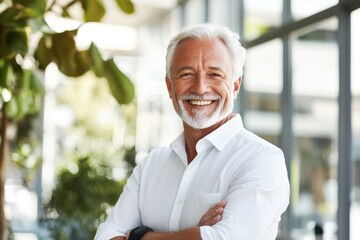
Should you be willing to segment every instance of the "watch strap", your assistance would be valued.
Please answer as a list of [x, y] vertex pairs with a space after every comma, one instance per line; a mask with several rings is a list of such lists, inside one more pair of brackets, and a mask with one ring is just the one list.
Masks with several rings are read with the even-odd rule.
[[140, 240], [143, 236], [144, 235], [149, 232], [153, 231], [153, 229], [149, 227], [145, 226], [140, 226], [130, 231], [129, 237], [128, 240]]

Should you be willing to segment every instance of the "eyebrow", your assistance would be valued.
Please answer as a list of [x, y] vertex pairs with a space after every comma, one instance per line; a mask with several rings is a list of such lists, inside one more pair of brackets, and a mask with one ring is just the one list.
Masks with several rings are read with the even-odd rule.
[[[180, 68], [176, 71], [176, 75], [177, 74], [182, 71], [185, 70], [193, 70], [193, 68], [189, 66], [185, 66]], [[224, 73], [226, 72], [222, 69], [222, 68], [214, 66], [210, 66], [209, 69], [214, 70], [220, 71]]]
[[216, 66], [212, 67], [214, 66], [210, 66], [209, 69], [221, 71], [221, 72], [225, 73], [223, 69], [219, 67], [214, 67]]
[[193, 68], [189, 66], [185, 66], [180, 68], [174, 73], [177, 74], [182, 71], [185, 70], [193, 70]]

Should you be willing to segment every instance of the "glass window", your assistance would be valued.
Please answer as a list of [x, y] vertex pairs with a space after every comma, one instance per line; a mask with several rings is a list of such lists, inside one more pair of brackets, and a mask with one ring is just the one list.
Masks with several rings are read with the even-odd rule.
[[277, 39], [267, 43], [251, 48], [247, 52], [247, 56], [245, 70], [244, 83], [246, 100], [246, 113], [244, 118], [244, 122], [247, 128], [273, 143], [278, 144], [278, 136], [281, 130], [280, 99], [280, 95], [282, 87], [282, 45], [281, 40]]
[[245, 37], [247, 40], [255, 38], [263, 34], [273, 28], [278, 27], [281, 23], [282, 4], [282, 0], [244, 0], [245, 14], [245, 25], [244, 27]]
[[225, 25], [223, 26], [229, 25], [229, 2], [226, 0], [209, 0], [209, 22], [220, 25]]
[[[338, 132], [338, 104], [337, 100], [338, 94], [338, 48], [335, 36], [337, 28], [337, 19], [333, 18], [295, 32], [292, 36], [293, 64], [292, 68], [293, 78], [293, 126], [294, 140], [291, 167], [291, 182], [292, 194], [291, 202], [294, 219], [291, 234], [292, 239], [314, 239], [315, 229], [322, 229], [327, 238], [323, 239], [334, 239], [336, 235], [337, 193], [337, 164], [338, 160], [337, 141], [336, 137]], [[323, 32], [327, 34], [318, 34]]]
[[359, 70], [360, 62], [360, 33], [358, 30], [360, 27], [360, 10], [356, 10], [356, 11], [352, 13], [351, 19], [352, 23], [351, 49], [352, 57], [351, 61], [352, 61], [351, 67], [352, 71], [351, 75], [352, 83], [352, 121], [353, 155], [352, 153], [353, 159], [353, 182], [351, 203], [350, 218], [350, 239], [353, 240], [360, 239], [360, 230], [358, 226], [360, 217], [360, 80], [360, 68]]
[[190, 0], [185, 4], [184, 13], [184, 22], [185, 26], [192, 25], [194, 25], [202, 23], [206, 21], [205, 16], [205, 4], [204, 0]]
[[292, 14], [294, 19], [299, 19], [304, 18], [321, 11], [326, 9], [337, 4], [339, 0], [316, 0], [318, 1], [310, 0], [292, 0]]
[[226, 24], [227, 26], [229, 21], [228, 6], [228, 1], [226, 0], [210, 0], [209, 3], [209, 20], [212, 24], [213, 23], [226, 26]]

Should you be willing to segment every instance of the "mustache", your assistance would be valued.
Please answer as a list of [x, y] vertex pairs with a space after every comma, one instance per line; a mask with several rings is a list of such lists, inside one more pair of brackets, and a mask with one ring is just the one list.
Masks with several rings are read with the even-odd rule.
[[181, 97], [181, 100], [187, 100], [185, 101], [192, 100], [201, 100], [199, 101], [203, 100], [204, 101], [208, 100], [212, 101], [215, 100], [219, 100], [222, 98], [218, 95], [206, 94], [201, 95], [193, 94], [186, 94]]

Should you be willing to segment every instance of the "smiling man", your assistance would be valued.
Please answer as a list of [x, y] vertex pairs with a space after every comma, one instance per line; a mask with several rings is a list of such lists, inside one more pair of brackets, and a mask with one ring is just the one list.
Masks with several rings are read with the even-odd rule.
[[175, 240], [179, 239], [194, 240], [214, 240], [218, 239], [233, 240], [274, 240], [276, 236], [281, 214], [286, 210], [289, 199], [289, 186], [284, 158], [281, 150], [250, 132], [243, 127], [240, 115], [233, 113], [233, 105], [242, 83], [242, 70], [245, 58], [245, 49], [241, 46], [238, 35], [223, 27], [218, 27], [208, 24], [204, 24], [183, 31], [170, 41], [166, 58], [166, 85], [175, 110], [182, 119], [184, 128], [184, 132], [167, 147], [155, 149], [135, 168], [125, 187], [123, 192], [106, 221], [99, 226], [95, 240]]

